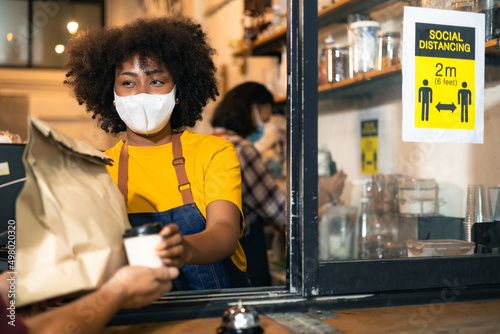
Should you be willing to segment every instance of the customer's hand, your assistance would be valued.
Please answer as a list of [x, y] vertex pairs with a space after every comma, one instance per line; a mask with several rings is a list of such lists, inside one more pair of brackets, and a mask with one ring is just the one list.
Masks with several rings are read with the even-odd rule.
[[8, 293], [10, 289], [10, 282], [7, 280], [10, 279], [15, 278], [15, 274], [11, 271], [4, 271], [0, 276], [0, 296], [3, 300], [6, 305], [9, 305], [9, 302]]
[[187, 259], [186, 255], [186, 251], [184, 243], [184, 238], [179, 229], [178, 224], [172, 223], [163, 228], [159, 234], [163, 236], [163, 240], [160, 243], [157, 248], [157, 253], [160, 257], [166, 266], [174, 266], [180, 268], [185, 264]]
[[119, 269], [100, 289], [102, 292], [111, 293], [116, 293], [119, 299], [119, 307], [123, 309], [134, 308], [139, 308], [145, 306], [158, 299], [166, 292], [170, 291], [172, 287], [172, 280], [178, 276], [179, 272], [176, 267], [168, 267], [154, 268], [139, 266], [126, 266]]

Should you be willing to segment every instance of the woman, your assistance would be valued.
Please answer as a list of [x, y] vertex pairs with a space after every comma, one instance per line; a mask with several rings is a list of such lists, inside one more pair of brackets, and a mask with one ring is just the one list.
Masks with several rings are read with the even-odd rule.
[[252, 142], [259, 140], [263, 132], [262, 128], [263, 122], [269, 120], [274, 102], [273, 96], [263, 85], [253, 82], [247, 82], [235, 87], [227, 93], [222, 101], [217, 105], [212, 118], [213, 134], [227, 139], [234, 145], [240, 162], [242, 182], [243, 210], [246, 220], [245, 234], [240, 241], [247, 256], [249, 277], [253, 286], [265, 286], [271, 284], [267, 255], [264, 228], [265, 222], [282, 226], [286, 225], [286, 195], [284, 191], [280, 190], [274, 177], [267, 167], [264, 161]]
[[117, 162], [107, 169], [126, 198], [130, 223], [135, 226], [159, 220], [165, 226], [161, 232], [164, 238], [157, 250], [164, 264], [181, 268], [179, 278], [173, 282], [173, 290], [209, 289], [248, 286], [246, 275], [246, 259], [238, 240], [243, 230], [240, 168], [234, 147], [226, 141], [216, 137], [197, 134], [183, 129], [195, 125], [209, 99], [214, 100], [218, 94], [212, 57], [214, 51], [207, 43], [205, 34], [199, 25], [186, 18], [160, 18], [151, 20], [138, 20], [123, 27], [92, 31], [75, 38], [69, 50], [65, 83], [72, 87], [78, 102], [85, 105], [106, 132], [117, 133], [125, 131], [128, 138], [105, 152]]

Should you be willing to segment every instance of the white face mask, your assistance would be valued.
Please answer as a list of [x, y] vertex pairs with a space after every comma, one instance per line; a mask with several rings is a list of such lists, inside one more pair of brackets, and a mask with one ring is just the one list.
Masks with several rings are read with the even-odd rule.
[[129, 128], [136, 133], [149, 135], [157, 133], [164, 128], [169, 121], [173, 110], [175, 106], [175, 96], [176, 88], [175, 85], [171, 92], [167, 94], [159, 95], [142, 93], [130, 96], [118, 96], [114, 91], [115, 103], [116, 109], [120, 117]]

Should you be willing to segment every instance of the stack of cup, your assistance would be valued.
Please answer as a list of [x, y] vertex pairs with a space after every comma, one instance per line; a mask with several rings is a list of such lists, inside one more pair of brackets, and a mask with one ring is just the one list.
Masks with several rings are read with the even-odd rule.
[[471, 241], [472, 234], [471, 236], [472, 225], [475, 223], [492, 222], [493, 220], [489, 196], [489, 191], [488, 186], [484, 185], [468, 185], [466, 209], [466, 213], [463, 225], [463, 236], [465, 241]]
[[491, 206], [493, 210], [493, 220], [497, 222], [500, 222], [500, 187], [491, 187], [490, 190], [490, 200]]

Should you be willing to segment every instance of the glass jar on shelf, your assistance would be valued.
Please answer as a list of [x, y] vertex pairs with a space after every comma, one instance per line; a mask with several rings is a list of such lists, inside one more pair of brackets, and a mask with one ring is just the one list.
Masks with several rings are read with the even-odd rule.
[[437, 182], [433, 179], [419, 179], [407, 177], [400, 177], [397, 182], [397, 187], [396, 194], [398, 205], [398, 210], [401, 215], [412, 216], [425, 216], [438, 215], [439, 211], [440, 201], [438, 196], [439, 190]]
[[451, 3], [451, 6], [453, 10], [467, 12], [477, 12], [478, 10], [477, 4], [478, 6], [477, 0], [456, 0]]
[[438, 9], [446, 9], [446, 1], [444, 0], [418, 0], [418, 6], [420, 7]]
[[378, 36], [378, 44], [377, 65], [377, 69], [380, 70], [396, 65], [400, 63], [401, 55], [400, 32], [381, 32]]
[[378, 22], [371, 20], [362, 20], [350, 23], [349, 27], [351, 59], [352, 67], [352, 74], [353, 76], [358, 74], [368, 72], [376, 69], [377, 67], [376, 61], [377, 57], [377, 47], [378, 39], [377, 35], [380, 30], [380, 25]]
[[348, 46], [338, 46], [330, 34], [325, 40], [325, 45], [320, 57], [318, 79], [318, 84], [320, 85], [337, 82], [346, 79], [348, 71]]
[[332, 205], [328, 205], [322, 209], [319, 219], [318, 235], [319, 237], [319, 260], [346, 260], [355, 258], [355, 253], [357, 248], [356, 243], [356, 221], [358, 208], [352, 206]]
[[365, 182], [366, 193], [373, 202], [373, 209], [376, 214], [394, 214], [398, 213], [396, 197], [396, 191], [397, 181], [400, 175], [396, 174], [374, 174]]
[[389, 214], [377, 214], [375, 210], [373, 198], [369, 197], [363, 197], [361, 201], [361, 207], [358, 217], [357, 234], [357, 258], [362, 259], [376, 259], [400, 257], [402, 248], [401, 244], [394, 242], [397, 231], [395, 231], [395, 222], [396, 216]]

